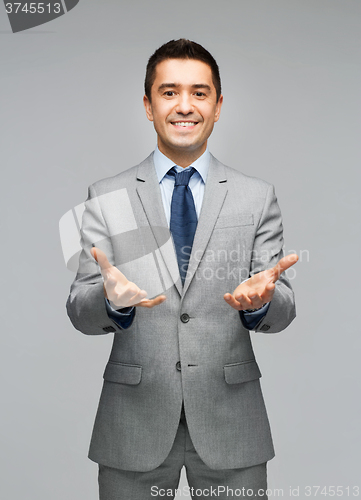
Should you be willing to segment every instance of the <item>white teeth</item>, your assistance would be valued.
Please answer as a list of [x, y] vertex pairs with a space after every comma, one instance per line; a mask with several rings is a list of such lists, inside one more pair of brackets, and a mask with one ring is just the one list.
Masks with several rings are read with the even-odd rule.
[[187, 126], [192, 126], [196, 124], [193, 122], [174, 122], [174, 125], [186, 127]]

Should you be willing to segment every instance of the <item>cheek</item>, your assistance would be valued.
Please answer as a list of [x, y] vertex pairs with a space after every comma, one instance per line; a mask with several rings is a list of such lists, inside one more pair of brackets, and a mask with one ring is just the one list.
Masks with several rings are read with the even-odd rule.
[[209, 108], [203, 112], [202, 115], [204, 119], [204, 120], [207, 124], [207, 126], [212, 126], [214, 123], [216, 115], [216, 112], [214, 108], [210, 109]]
[[157, 112], [153, 112], [153, 123], [155, 128], [158, 129], [162, 127], [163, 126], [163, 122], [162, 118]]
[[213, 129], [214, 125], [214, 116], [210, 116], [209, 118], [208, 116], [206, 120], [205, 118], [206, 126], [207, 131], [211, 131]]
[[167, 118], [167, 117], [169, 114], [168, 110], [163, 108], [158, 108], [157, 110], [153, 110], [153, 115], [154, 121], [158, 123], [160, 127], [161, 126], [165, 126]]

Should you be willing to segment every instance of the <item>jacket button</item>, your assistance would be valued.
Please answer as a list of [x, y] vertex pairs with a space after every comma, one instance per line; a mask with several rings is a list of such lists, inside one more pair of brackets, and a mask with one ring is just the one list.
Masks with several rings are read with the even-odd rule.
[[176, 364], [176, 369], [179, 371], [181, 371], [181, 364], [179, 360]]
[[183, 313], [180, 318], [183, 323], [188, 323], [190, 319], [189, 315], [187, 313]]

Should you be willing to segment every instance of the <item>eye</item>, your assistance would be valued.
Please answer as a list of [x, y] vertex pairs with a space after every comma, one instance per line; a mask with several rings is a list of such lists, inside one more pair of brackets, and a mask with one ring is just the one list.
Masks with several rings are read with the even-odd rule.
[[164, 95], [167, 97], [173, 97], [175, 94], [175, 92], [170, 90], [165, 92], [164, 92], [163, 96]]
[[195, 96], [198, 97], [206, 97], [206, 94], [203, 92], [202, 92], [198, 91], [200, 92], [195, 92]]

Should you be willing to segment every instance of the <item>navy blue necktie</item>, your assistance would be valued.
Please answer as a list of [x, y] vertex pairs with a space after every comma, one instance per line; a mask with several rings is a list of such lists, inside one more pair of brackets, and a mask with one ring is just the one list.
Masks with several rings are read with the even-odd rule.
[[190, 178], [196, 171], [193, 167], [188, 170], [183, 170], [177, 173], [174, 167], [168, 171], [169, 175], [175, 177], [175, 182], [171, 205], [170, 231], [171, 231], [176, 251], [178, 264], [183, 285], [186, 277], [192, 246], [197, 225], [197, 216], [193, 196], [191, 190], [188, 185]]

